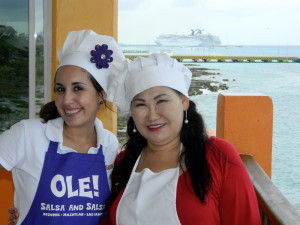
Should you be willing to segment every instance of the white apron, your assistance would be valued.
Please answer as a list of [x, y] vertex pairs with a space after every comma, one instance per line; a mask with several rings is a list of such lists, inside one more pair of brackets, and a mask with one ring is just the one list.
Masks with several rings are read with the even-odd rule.
[[179, 167], [165, 170], [157, 173], [152, 172], [150, 169], [146, 168], [140, 172], [135, 172], [135, 171], [140, 159], [140, 155], [136, 162], [127, 185], [118, 206], [116, 217], [117, 225], [181, 225], [177, 214], [176, 205], [176, 195], [179, 172]]

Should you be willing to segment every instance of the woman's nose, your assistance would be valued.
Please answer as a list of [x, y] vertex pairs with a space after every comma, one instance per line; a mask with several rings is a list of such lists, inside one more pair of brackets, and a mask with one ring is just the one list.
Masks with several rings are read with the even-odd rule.
[[148, 116], [149, 120], [153, 121], [159, 118], [159, 114], [157, 109], [155, 108], [157, 107], [150, 107], [149, 111], [148, 112]]
[[64, 98], [64, 103], [67, 104], [72, 103], [74, 99], [74, 94], [70, 91], [65, 91]]

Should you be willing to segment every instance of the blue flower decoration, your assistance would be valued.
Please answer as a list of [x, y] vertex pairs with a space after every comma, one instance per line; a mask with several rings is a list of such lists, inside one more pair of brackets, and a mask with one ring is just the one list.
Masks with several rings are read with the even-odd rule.
[[92, 57], [91, 57], [90, 61], [95, 64], [98, 69], [107, 68], [109, 67], [109, 62], [110, 64], [113, 60], [113, 57], [110, 56], [113, 54], [113, 51], [108, 49], [108, 45], [104, 44], [102, 46], [98, 45], [95, 46], [95, 50], [91, 50], [91, 53], [90, 53]]

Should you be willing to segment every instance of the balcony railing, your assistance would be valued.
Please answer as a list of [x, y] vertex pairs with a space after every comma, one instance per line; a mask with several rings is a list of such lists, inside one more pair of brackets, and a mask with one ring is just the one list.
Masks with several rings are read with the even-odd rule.
[[254, 186], [256, 192], [261, 214], [262, 222], [263, 225], [300, 225], [300, 215], [297, 211], [278, 189], [260, 166], [251, 155], [245, 154], [240, 154], [242, 160], [247, 169]]

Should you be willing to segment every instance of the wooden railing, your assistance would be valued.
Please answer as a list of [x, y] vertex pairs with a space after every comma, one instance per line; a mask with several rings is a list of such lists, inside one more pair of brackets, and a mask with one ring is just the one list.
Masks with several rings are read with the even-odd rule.
[[287, 199], [283, 195], [273, 183], [264, 171], [255, 160], [252, 155], [244, 154], [240, 154], [243, 162], [246, 167], [251, 179], [255, 189], [257, 196], [261, 214], [262, 222], [263, 225], [300, 225], [300, 215]]

